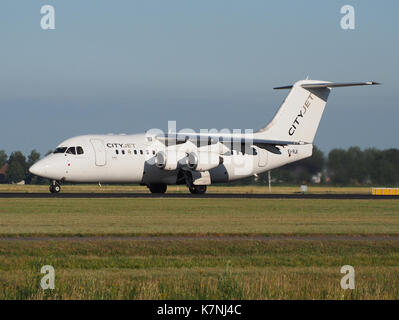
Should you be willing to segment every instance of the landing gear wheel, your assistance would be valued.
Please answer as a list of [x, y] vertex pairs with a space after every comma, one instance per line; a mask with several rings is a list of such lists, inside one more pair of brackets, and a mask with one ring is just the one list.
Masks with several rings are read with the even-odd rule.
[[55, 182], [56, 183], [52, 183], [49, 188], [49, 191], [52, 193], [59, 193], [61, 190], [61, 188], [59, 184]]
[[205, 185], [194, 185], [190, 187], [189, 186], [189, 190], [191, 194], [204, 194], [206, 192], [207, 188], [207, 186]]
[[167, 185], [165, 184], [152, 184], [147, 186], [152, 194], [153, 193], [163, 194], [165, 193], [167, 189]]

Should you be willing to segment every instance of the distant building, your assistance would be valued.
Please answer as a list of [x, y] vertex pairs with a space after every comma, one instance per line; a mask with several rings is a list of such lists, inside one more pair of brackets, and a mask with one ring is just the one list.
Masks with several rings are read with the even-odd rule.
[[5, 183], [6, 181], [6, 172], [8, 168], [8, 164], [7, 163], [1, 167], [0, 170], [0, 183]]

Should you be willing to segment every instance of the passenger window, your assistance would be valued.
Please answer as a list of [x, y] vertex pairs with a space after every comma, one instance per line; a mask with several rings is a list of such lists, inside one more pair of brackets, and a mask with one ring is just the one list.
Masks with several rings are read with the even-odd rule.
[[155, 150], [152, 151], [153, 155], [155, 155]]
[[119, 153], [118, 149], [117, 151], [116, 149], [115, 151], [118, 156]]
[[80, 154], [78, 155], [83, 154], [84, 154], [83, 148], [81, 146], [77, 146], [79, 147], [76, 147], [77, 154]]
[[134, 154], [137, 155], [137, 150], [134, 150]]
[[143, 150], [140, 150], [140, 154], [143, 155]]
[[66, 152], [66, 153], [75, 155], [76, 153], [75, 147], [69, 147], [67, 151]]
[[125, 154], [125, 150], [122, 150], [122, 154], [124, 155]]

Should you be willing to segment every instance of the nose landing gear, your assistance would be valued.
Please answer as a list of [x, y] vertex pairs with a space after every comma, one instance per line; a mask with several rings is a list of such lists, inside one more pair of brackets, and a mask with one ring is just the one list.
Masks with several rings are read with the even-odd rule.
[[56, 181], [55, 180], [53, 181], [52, 182], [49, 187], [49, 191], [52, 193], [59, 193], [61, 190], [60, 184]]

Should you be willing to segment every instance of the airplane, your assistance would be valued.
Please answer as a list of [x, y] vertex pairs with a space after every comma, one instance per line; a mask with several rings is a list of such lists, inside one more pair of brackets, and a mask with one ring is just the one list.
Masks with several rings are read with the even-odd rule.
[[314, 138], [330, 92], [332, 88], [355, 86], [379, 85], [375, 81], [343, 83], [305, 79], [291, 85], [273, 88], [278, 90], [289, 89], [289, 93], [272, 119], [265, 127], [255, 132], [248, 130], [243, 133], [239, 132], [172, 132], [164, 133], [159, 130], [150, 130], [143, 134], [123, 135], [86, 135], [74, 137], [61, 142], [52, 153], [30, 167], [29, 171], [33, 174], [51, 180], [49, 189], [51, 193], [60, 193], [62, 182], [109, 183], [132, 183], [147, 186], [151, 193], [165, 193], [168, 185], [186, 185], [192, 194], [205, 194], [208, 185], [228, 182], [256, 175], [270, 170], [311, 156]]

